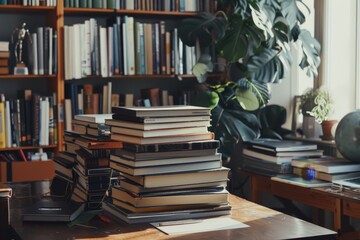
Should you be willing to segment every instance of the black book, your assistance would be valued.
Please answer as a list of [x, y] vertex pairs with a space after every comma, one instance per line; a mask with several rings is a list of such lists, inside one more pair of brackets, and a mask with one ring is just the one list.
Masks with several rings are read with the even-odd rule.
[[314, 150], [318, 149], [316, 144], [300, 141], [290, 140], [267, 139], [263, 138], [265, 139], [258, 139], [252, 140], [248, 142], [252, 148], [261, 149], [265, 150], [278, 152], [291, 151], [303, 151]]
[[160, 152], [182, 151], [191, 150], [213, 149], [215, 149], [219, 148], [220, 144], [221, 143], [217, 140], [206, 140], [202, 141], [184, 142], [175, 143], [153, 144], [143, 145], [127, 143], [123, 143], [123, 149], [129, 151], [141, 153]]
[[80, 215], [84, 210], [84, 204], [80, 203], [71, 202], [63, 201], [45, 200], [45, 199], [37, 202], [33, 205], [24, 211], [23, 216], [23, 221], [32, 221], [55, 222], [68, 222], [72, 221]]

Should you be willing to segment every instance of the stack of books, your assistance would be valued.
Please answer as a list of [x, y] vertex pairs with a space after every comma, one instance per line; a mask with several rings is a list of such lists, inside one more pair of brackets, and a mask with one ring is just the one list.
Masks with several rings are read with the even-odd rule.
[[9, 74], [9, 63], [8, 63], [10, 55], [9, 46], [9, 42], [7, 41], [0, 41], [0, 74], [2, 75]]
[[230, 208], [227, 201], [228, 193], [226, 189], [228, 171], [229, 169], [222, 167], [221, 154], [217, 153], [219, 142], [213, 139], [213, 134], [206, 129], [210, 124], [210, 109], [188, 106], [180, 106], [162, 107], [113, 107], [113, 119], [104, 122], [111, 127], [111, 139], [123, 141], [123, 149], [112, 150], [110, 157], [110, 167], [120, 172], [121, 178], [118, 185], [112, 186], [111, 197], [103, 203], [103, 208], [128, 223], [137, 223], [163, 221], [191, 218], [216, 216], [229, 214]]
[[245, 170], [260, 172], [267, 175], [286, 174], [292, 173], [291, 160], [297, 157], [309, 158], [310, 157], [319, 157], [323, 155], [323, 151], [318, 149], [316, 144], [306, 142], [290, 140], [264, 139], [257, 139], [247, 142], [247, 148], [243, 148], [242, 166]]
[[[104, 121], [110, 115], [106, 114], [86, 114], [74, 116], [76, 121], [80, 123], [79, 126], [84, 126], [86, 132], [66, 131], [64, 138], [66, 145], [67, 154], [71, 156], [75, 156], [75, 159], [72, 170], [73, 174], [73, 188], [71, 198], [73, 201], [86, 203], [87, 208], [94, 209], [101, 207], [102, 201], [110, 185], [111, 171], [109, 164], [110, 150], [113, 149], [122, 148], [122, 143], [117, 141], [111, 141], [108, 134], [103, 133], [105, 128]], [[92, 129], [100, 134], [89, 134], [89, 129]]]

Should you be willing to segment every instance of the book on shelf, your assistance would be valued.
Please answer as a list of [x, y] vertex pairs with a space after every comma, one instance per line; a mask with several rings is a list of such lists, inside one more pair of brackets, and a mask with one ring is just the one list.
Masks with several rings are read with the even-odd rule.
[[214, 135], [211, 131], [207, 133], [190, 134], [184, 135], [179, 135], [155, 137], [144, 138], [140, 137], [126, 135], [120, 134], [111, 134], [110, 137], [111, 140], [118, 141], [126, 142], [136, 144], [157, 144], [171, 142], [184, 142], [202, 140], [210, 140], [214, 139]]
[[[351, 178], [360, 177], [360, 171], [348, 172], [332, 174], [323, 172], [317, 171], [315, 177], [315, 178], [320, 180], [327, 181], [331, 182], [337, 180], [349, 179]], [[303, 174], [304, 168], [294, 167], [293, 168], [293, 173], [299, 176], [302, 176]]]
[[[123, 144], [123, 149], [129, 152], [139, 153], [145, 154], [149, 153], [149, 154], [157, 152], [186, 151], [193, 150], [197, 150], [216, 149], [220, 147], [220, 143], [219, 140], [203, 140], [201, 141], [193, 141], [174, 143], [153, 144], [145, 145], [126, 143]], [[121, 149], [117, 150], [115, 151], [121, 151]]]
[[135, 129], [120, 127], [111, 127], [111, 133], [117, 134], [121, 134], [145, 138], [158, 137], [173, 136], [178, 135], [195, 134], [200, 133], [198, 134], [207, 133], [208, 131], [208, 127], [206, 126], [200, 126], [198, 127], [191, 127], [173, 128], [169, 129], [147, 130], [143, 130]]
[[130, 180], [125, 178], [121, 178], [119, 182], [119, 187], [128, 191], [140, 194], [141, 193], [152, 192], [167, 191], [185, 189], [207, 188], [217, 188], [221, 186], [226, 187], [227, 185], [227, 180], [211, 182], [200, 183], [190, 184], [171, 186], [162, 187], [154, 188], [145, 188], [142, 186]]
[[110, 160], [114, 162], [134, 168], [148, 167], [152, 166], [173, 165], [191, 163], [203, 162], [214, 161], [221, 161], [221, 154], [198, 156], [188, 157], [184, 157], [179, 154], [178, 153], [178, 157], [166, 158], [163, 159], [145, 160], [146, 161], [128, 159], [123, 157], [114, 155], [110, 155]]
[[276, 181], [286, 183], [295, 185], [303, 187], [310, 187], [308, 188], [320, 187], [331, 186], [332, 184], [331, 182], [315, 179], [307, 180], [299, 176], [295, 175], [278, 175], [280, 176], [275, 176], [271, 178], [272, 181]]
[[317, 149], [317, 145], [312, 143], [300, 141], [290, 140], [267, 139], [260, 139], [262, 138], [259, 139], [251, 140], [247, 142], [252, 148], [267, 150], [267, 151], [282, 152], [287, 151], [285, 152], [294, 151], [302, 151], [315, 150]]
[[151, 117], [137, 117], [124, 115], [115, 113], [112, 117], [115, 120], [120, 120], [137, 123], [141, 123], [148, 124], [153, 123], [151, 124], [164, 123], [187, 122], [190, 121], [209, 121], [211, 120], [210, 115], [190, 116], [165, 117], [160, 116], [158, 117], [153, 116]]
[[323, 172], [331, 174], [336, 173], [342, 173], [349, 172], [360, 171], [360, 163], [351, 162], [351, 161], [345, 159], [327, 156], [325, 156], [321, 158], [293, 159], [291, 162], [292, 166], [295, 167], [305, 168], [306, 167], [311, 167], [315, 169], [316, 171]]
[[207, 191], [205, 188], [204, 191], [194, 192], [189, 193], [191, 194], [183, 194], [165, 195], [155, 196], [137, 195], [118, 188], [112, 188], [112, 197], [121, 200], [130, 204], [136, 207], [166, 206], [171, 205], [176, 205], [199, 204], [207, 204], [211, 205], [218, 204], [223, 204], [227, 203], [228, 193], [226, 189], [223, 189], [219, 191]]
[[47, 199], [42, 199], [37, 202], [24, 211], [22, 217], [23, 221], [31, 221], [54, 222], [68, 222], [72, 221], [78, 217], [84, 210], [85, 205], [69, 201], [58, 201]]
[[259, 159], [266, 161], [268, 161], [273, 162], [278, 164], [285, 163], [290, 163], [293, 158], [292, 156], [282, 157], [274, 156], [265, 154], [249, 149], [244, 148], [243, 150], [243, 154], [246, 156], [247, 156]]
[[213, 148], [209, 149], [202, 149], [196, 150], [198, 149], [190, 150], [178, 150], [152, 152], [139, 152], [129, 151], [125, 149], [114, 149], [112, 152], [113, 155], [131, 160], [141, 161], [145, 160], [149, 161], [150, 160], [159, 160], [169, 158], [176, 158], [180, 156], [183, 157], [193, 157], [206, 156], [213, 155], [217, 154], [217, 148]]
[[218, 160], [214, 160], [216, 161], [196, 162], [179, 164], [171, 165], [160, 165], [156, 166], [138, 167], [132, 167], [125, 165], [112, 161], [110, 161], [110, 167], [113, 169], [129, 174], [136, 176], [144, 175], [161, 174], [167, 173], [184, 172], [212, 169], [220, 168], [222, 163]]
[[211, 182], [220, 181], [225, 181], [228, 179], [228, 175], [229, 169], [224, 167], [212, 169], [201, 171], [176, 173], [163, 174], [155, 175], [137, 176], [129, 175], [131, 174], [121, 173], [121, 174], [128, 179], [146, 188], [164, 187], [173, 186], [185, 185], [190, 184], [195, 184]]
[[177, 220], [193, 218], [201, 218], [221, 216], [230, 214], [231, 207], [228, 205], [213, 206], [205, 207], [199, 206], [199, 208], [194, 209], [176, 210], [155, 212], [151, 214], [147, 212], [143, 212], [137, 213], [115, 205], [108, 201], [104, 201], [102, 207], [106, 211], [129, 224], [142, 223]]
[[116, 127], [121, 127], [148, 131], [149, 130], [170, 129], [176, 128], [193, 127], [197, 127], [204, 126], [209, 127], [210, 125], [210, 120], [202, 121], [194, 121], [176, 122], [163, 124], [157, 123], [139, 123], [128, 121], [117, 120], [111, 119], [106, 119], [105, 124], [109, 126]]
[[91, 123], [105, 123], [105, 119], [110, 119], [112, 118], [112, 114], [79, 114], [74, 116], [74, 119], [77, 120], [83, 121]]
[[144, 107], [120, 107], [120, 106], [111, 108], [114, 114], [121, 114], [134, 117], [168, 117], [189, 116], [210, 115], [210, 109], [208, 108], [195, 106], [183, 105], [176, 105], [172, 106], [166, 106]]

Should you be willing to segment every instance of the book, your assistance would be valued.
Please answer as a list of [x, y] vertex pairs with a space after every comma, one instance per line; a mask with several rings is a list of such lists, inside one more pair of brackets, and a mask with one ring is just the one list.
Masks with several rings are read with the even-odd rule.
[[141, 193], [154, 192], [167, 191], [185, 189], [207, 188], [217, 188], [221, 186], [225, 188], [227, 184], [227, 180], [211, 182], [199, 183], [195, 184], [191, 184], [174, 186], [170, 186], [154, 188], [145, 188], [142, 186], [132, 181], [125, 178], [121, 178], [119, 182], [119, 187], [128, 191], [140, 194]]
[[214, 139], [214, 135], [211, 131], [207, 133], [191, 134], [185, 135], [165, 136], [144, 138], [140, 137], [126, 135], [120, 134], [111, 134], [110, 137], [111, 140], [118, 141], [126, 142], [136, 144], [156, 144], [172, 142], [184, 142], [202, 140], [210, 140]]
[[219, 148], [220, 144], [219, 140], [205, 140], [201, 141], [194, 141], [184, 142], [174, 143], [152, 144], [144, 145], [125, 143], [123, 145], [124, 150], [125, 150], [136, 153], [142, 153], [146, 154], [147, 153], [164, 152], [179, 151], [200, 150], [211, 149], [215, 149]]
[[[326, 173], [317, 171], [315, 177], [320, 180], [327, 181], [331, 182], [337, 180], [349, 179], [351, 178], [360, 177], [360, 171], [349, 172], [333, 174]], [[303, 168], [295, 167], [293, 167], [293, 173], [299, 176], [302, 176], [303, 174]]]
[[228, 175], [229, 169], [224, 167], [221, 167], [216, 169], [212, 169], [201, 171], [176, 173], [163, 174], [155, 175], [137, 176], [129, 175], [131, 174], [121, 173], [121, 174], [128, 179], [146, 188], [164, 187], [173, 186], [177, 186], [182, 185], [203, 183], [219, 181], [225, 181], [228, 179]]
[[72, 173], [72, 169], [75, 164], [75, 163], [66, 159], [59, 157], [55, 157], [53, 158], [55, 169], [55, 171], [59, 172], [66, 176], [68, 179], [72, 179], [73, 175]]
[[264, 154], [259, 152], [244, 148], [243, 150], [243, 154], [246, 156], [249, 156], [255, 158], [261, 159], [266, 161], [270, 161], [278, 164], [285, 163], [290, 163], [293, 158], [292, 156], [288, 157], [290, 156], [285, 157], [279, 156], [281, 157], [275, 156]]
[[263, 175], [272, 176], [279, 174], [289, 174], [293, 172], [293, 167], [291, 166], [291, 162], [280, 163], [280, 164], [273, 162], [247, 156], [244, 155], [242, 158], [241, 168], [245, 169], [245, 170], [263, 174]]
[[271, 178], [272, 181], [276, 181], [286, 183], [304, 187], [308, 187], [310, 188], [317, 187], [321, 187], [330, 186], [333, 184], [330, 182], [324, 181], [317, 179], [313, 179], [309, 180], [303, 179], [303, 178], [296, 175], [278, 175], [280, 176], [275, 176]]
[[284, 151], [280, 152], [274, 151], [270, 151], [257, 148], [248, 148], [248, 151], [255, 152], [269, 156], [280, 157], [321, 157], [323, 154], [324, 150], [319, 149], [315, 150], [294, 151]]
[[131, 167], [135, 168], [140, 167], [159, 166], [166, 165], [180, 164], [189, 163], [203, 162], [212, 161], [217, 161], [215, 160], [221, 161], [221, 154], [209, 155], [200, 156], [186, 157], [182, 157], [179, 153], [177, 157], [149, 160], [144, 161], [134, 160], [129, 159], [119, 156], [114, 155], [110, 155], [110, 160], [114, 162], [118, 163]]
[[142, 223], [177, 220], [193, 218], [201, 218], [221, 216], [230, 214], [231, 207], [229, 205], [225, 205], [204, 207], [200, 206], [196, 209], [176, 210], [155, 212], [151, 214], [146, 212], [142, 213], [135, 213], [120, 207], [113, 204], [108, 201], [104, 201], [102, 207], [106, 211], [129, 224]]
[[189, 194], [183, 194], [165, 195], [155, 196], [137, 195], [118, 188], [112, 188], [112, 197], [128, 203], [136, 207], [166, 206], [173, 205], [201, 204], [218, 204], [222, 204], [227, 203], [228, 193], [226, 189], [223, 189], [219, 191], [206, 191], [206, 187], [203, 191], [196, 192], [192, 192]]
[[200, 127], [196, 127], [174, 128], [169, 129], [147, 130], [142, 130], [134, 129], [119, 127], [111, 127], [111, 133], [128, 135], [133, 136], [135, 136], [144, 138], [159, 137], [171, 136], [180, 135], [193, 134], [200, 133], [198, 134], [207, 133], [208, 131], [208, 127], [204, 126], [198, 126]]
[[130, 116], [119, 114], [113, 114], [112, 119], [116, 120], [131, 121], [129, 122], [140, 123], [171, 123], [178, 122], [199, 121], [209, 121], [211, 120], [210, 115], [190, 116], [179, 116], [175, 118], [173, 117], [138, 117]]
[[246, 142], [250, 144], [252, 148], [268, 150], [269, 151], [281, 152], [288, 151], [286, 152], [293, 151], [299, 151], [316, 150], [318, 145], [310, 143], [301, 141], [288, 140], [268, 139], [256, 139]]
[[217, 150], [215, 147], [214, 149], [184, 150], [173, 151], [155, 152], [138, 152], [128, 151], [125, 149], [114, 149], [112, 152], [114, 156], [122, 157], [127, 159], [130, 160], [134, 160], [138, 161], [147, 160], [147, 161], [152, 160], [159, 160], [169, 158], [175, 158], [180, 156], [183, 157], [191, 157], [206, 156], [213, 155], [217, 154]]
[[90, 168], [107, 167], [109, 166], [109, 158], [99, 158], [95, 157], [87, 151], [82, 148], [81, 148], [77, 150], [76, 151], [76, 158], [77, 162], [81, 163], [84, 167], [90, 169]]
[[4, 102], [0, 102], [0, 148], [5, 148], [6, 146], [6, 136], [5, 119], [5, 104]]
[[110, 168], [135, 176], [149, 175], [158, 174], [182, 172], [187, 172], [201, 170], [215, 169], [220, 168], [222, 163], [218, 159], [214, 161], [199, 162], [168, 165], [147, 166], [145, 167], [130, 167], [110, 160]]
[[158, 117], [162, 116], [163, 117], [167, 116], [168, 117], [189, 116], [210, 115], [210, 109], [208, 108], [195, 106], [183, 105], [176, 105], [172, 106], [166, 106], [144, 107], [139, 106], [137, 107], [124, 107], [118, 106], [112, 108], [112, 112], [116, 114], [121, 114], [136, 117]]
[[210, 125], [210, 120], [202, 121], [196, 121], [176, 122], [164, 124], [154, 123], [139, 123], [128, 121], [117, 120], [111, 119], [106, 119], [105, 122], [106, 125], [117, 127], [121, 127], [134, 129], [145, 130], [150, 130], [169, 129], [178, 128], [191, 127], [195, 127], [204, 126], [209, 127]]
[[112, 118], [112, 114], [79, 114], [74, 116], [74, 119], [87, 122], [96, 123], [105, 123], [105, 119], [110, 119]]
[[85, 205], [73, 202], [46, 200], [45, 199], [37, 202], [29, 208], [25, 210], [22, 216], [23, 221], [33, 221], [54, 222], [68, 222], [72, 221], [78, 217], [84, 210]]
[[93, 149], [111, 149], [122, 148], [122, 142], [114, 141], [95, 141], [83, 138], [76, 138], [75, 141], [75, 143], [82, 147], [92, 150]]
[[351, 162], [351, 161], [345, 159], [326, 156], [322, 158], [292, 159], [291, 163], [293, 167], [297, 167], [304, 168], [309, 166], [310, 167], [314, 168], [316, 171], [328, 173], [332, 174], [333, 173], [340, 173], [349, 172], [360, 171], [360, 163]]

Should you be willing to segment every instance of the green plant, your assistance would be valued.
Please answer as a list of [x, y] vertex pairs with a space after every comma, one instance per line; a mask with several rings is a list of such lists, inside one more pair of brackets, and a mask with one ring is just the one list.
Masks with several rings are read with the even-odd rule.
[[321, 89], [308, 89], [302, 97], [302, 102], [301, 106], [302, 112], [304, 116], [313, 116], [318, 123], [322, 123], [324, 121], [328, 120], [328, 118], [331, 112], [331, 108], [332, 100], [329, 93], [325, 90]]
[[218, 0], [218, 11], [213, 14], [207, 13], [202, 13], [195, 17], [184, 19], [178, 26], [179, 36], [186, 45], [193, 46], [199, 44], [201, 49], [205, 49], [210, 46], [215, 46], [217, 55], [226, 59], [226, 63], [224, 75], [218, 79], [207, 78], [207, 74], [213, 70], [214, 64], [219, 64], [212, 60], [209, 54], [203, 52], [193, 69], [193, 73], [202, 85], [201, 90], [193, 99], [193, 104], [212, 107], [213, 123], [212, 123], [216, 138], [222, 142], [222, 152], [231, 156], [231, 149], [234, 149], [233, 145], [259, 136], [259, 124], [255, 114], [258, 109], [266, 105], [270, 98], [269, 83], [278, 83], [287, 76], [292, 60], [290, 49], [292, 43], [299, 42], [303, 55], [299, 65], [303, 69], [307, 71], [308, 75], [316, 76], [320, 60], [319, 56], [320, 46], [307, 30], [302, 29], [301, 25], [305, 20], [305, 16], [300, 6], [308, 10], [305, 4], [300, 0]]

